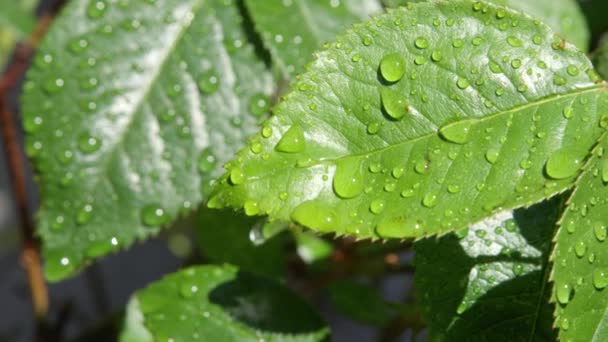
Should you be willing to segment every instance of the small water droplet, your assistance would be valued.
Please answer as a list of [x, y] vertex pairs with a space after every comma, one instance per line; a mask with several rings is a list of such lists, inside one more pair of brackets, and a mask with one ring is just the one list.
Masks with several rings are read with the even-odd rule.
[[437, 201], [438, 199], [436, 194], [432, 193], [428, 193], [423, 197], [422, 202], [423, 205], [428, 208], [432, 208], [436, 206], [437, 205]]
[[577, 257], [581, 258], [585, 255], [587, 247], [585, 243], [582, 241], [580, 240], [576, 242], [575, 247], [575, 253]]
[[495, 164], [497, 162], [499, 155], [500, 151], [498, 149], [492, 148], [488, 150], [485, 155], [486, 160], [491, 164]]
[[79, 136], [78, 141], [78, 146], [81, 151], [86, 154], [90, 154], [95, 152], [99, 150], [102, 144], [100, 139], [97, 138], [88, 133], [84, 133]]
[[370, 210], [372, 213], [377, 215], [382, 213], [384, 211], [385, 207], [385, 201], [381, 199], [374, 199], [370, 204]]
[[294, 124], [285, 132], [281, 139], [277, 144], [275, 148], [277, 151], [289, 153], [293, 153], [302, 152], [305, 148], [305, 140], [304, 131], [302, 127], [298, 124]]
[[165, 210], [158, 204], [149, 204], [144, 207], [141, 212], [141, 217], [143, 224], [147, 226], [152, 227], [160, 226], [165, 224], [169, 222], [169, 217]]
[[90, 204], [86, 204], [81, 207], [76, 216], [76, 223], [79, 225], [83, 225], [89, 223], [92, 218], [93, 210], [93, 206]]
[[427, 39], [423, 37], [418, 37], [415, 41], [414, 43], [417, 48], [420, 49], [426, 49], [429, 47], [429, 43]]
[[230, 182], [234, 185], [238, 185], [243, 183], [246, 179], [246, 177], [244, 173], [241, 168], [236, 167], [231, 170], [229, 178], [230, 178]]
[[198, 81], [198, 86], [201, 92], [207, 94], [211, 94], [215, 92], [219, 87], [219, 78], [216, 73], [212, 70], [207, 70], [201, 77]]
[[559, 303], [563, 305], [567, 305], [570, 300], [570, 298], [572, 290], [570, 285], [566, 283], [562, 283], [564, 284], [557, 284], [556, 287], [556, 298]]
[[593, 227], [595, 236], [598, 241], [601, 242], [605, 241], [608, 234], [608, 232], [606, 226], [600, 222], [596, 222]]
[[259, 117], [260, 116], [268, 112], [270, 106], [270, 102], [269, 98], [265, 95], [261, 93], [255, 95], [251, 97], [249, 105], [249, 110], [250, 108], [251, 113]]
[[514, 36], [511, 36], [507, 37], [507, 42], [510, 46], [514, 47], [518, 47], [522, 46], [522, 41], [518, 38]]
[[606, 288], [608, 285], [608, 270], [601, 268], [597, 268], [593, 270], [592, 280], [593, 284], [596, 289], [600, 290]]
[[208, 173], [215, 169], [217, 162], [216, 158], [210, 148], [205, 148], [201, 153], [199, 159], [199, 170], [204, 173]]

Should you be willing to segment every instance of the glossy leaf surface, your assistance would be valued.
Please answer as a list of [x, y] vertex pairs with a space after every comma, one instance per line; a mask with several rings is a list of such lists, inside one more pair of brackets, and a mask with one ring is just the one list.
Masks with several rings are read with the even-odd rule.
[[283, 341], [325, 341], [329, 335], [329, 331], [319, 316], [302, 300], [289, 290], [276, 282], [240, 271], [236, 267], [228, 266], [201, 266], [187, 269], [168, 276], [137, 292], [131, 300], [127, 328], [122, 337], [122, 341], [169, 341], [192, 341], [196, 340], [236, 342]]
[[340, 1], [318, 0], [244, 0], [265, 45], [270, 52], [275, 65], [283, 76], [288, 79], [301, 72], [304, 65], [312, 59], [313, 52], [320, 48], [322, 44], [333, 40], [336, 35], [350, 25], [368, 19], [370, 15], [381, 12], [381, 7], [377, 0], [350, 0]]
[[42, 201], [39, 217], [38, 232], [43, 241], [47, 279], [58, 280], [73, 274], [82, 263], [157, 233], [180, 213], [197, 206], [208, 192], [208, 183], [219, 174], [222, 162], [245, 144], [245, 139], [265, 112], [273, 87], [271, 78], [247, 41], [236, 5], [231, 1], [171, 0], [116, 2], [92, 1], [73, 1], [64, 10], [45, 39], [28, 75], [23, 97], [24, 127], [28, 134], [26, 150], [34, 161], [40, 177]]
[[503, 212], [455, 234], [447, 235], [437, 239], [429, 238], [416, 243], [416, 269], [415, 280], [421, 306], [427, 309], [424, 313], [432, 340], [458, 341], [463, 340], [488, 341], [549, 341], [555, 338], [552, 328], [552, 308], [548, 300], [550, 289], [547, 280], [551, 240], [562, 206], [560, 197], [529, 208]]
[[281, 220], [291, 220], [318, 231], [369, 237], [395, 238], [418, 237], [458, 230], [502, 210], [535, 203], [571, 187], [586, 157], [604, 129], [598, 124], [601, 116], [608, 108], [608, 95], [585, 55], [555, 35], [548, 27], [519, 13], [490, 4], [466, 1], [420, 3], [396, 9], [367, 23], [355, 26], [322, 51], [275, 109], [275, 114], [251, 142], [262, 147], [257, 154], [246, 148], [227, 167], [228, 172], [219, 183], [209, 203], [211, 207], [240, 207], [254, 202], [259, 212]]
[[[606, 239], [608, 235], [608, 163], [606, 152], [608, 144], [606, 140], [597, 148], [584, 173], [578, 181], [576, 188], [568, 202], [568, 206], [560, 222], [560, 227], [555, 238], [555, 245], [552, 257], [553, 267], [551, 278], [553, 282], [553, 300], [556, 304], [556, 313], [555, 326], [560, 329], [559, 336], [561, 341], [603, 341], [608, 339], [608, 328], [606, 324], [606, 313], [608, 309], [608, 252]], [[605, 121], [608, 126], [608, 113]]]

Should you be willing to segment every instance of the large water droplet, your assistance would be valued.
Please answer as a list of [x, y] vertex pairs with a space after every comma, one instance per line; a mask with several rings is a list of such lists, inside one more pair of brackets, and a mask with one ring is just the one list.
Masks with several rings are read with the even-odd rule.
[[337, 224], [335, 216], [331, 210], [331, 208], [323, 204], [312, 201], [308, 201], [302, 203], [294, 209], [291, 215], [291, 218], [298, 223], [321, 232], [327, 232], [333, 230]]
[[594, 234], [597, 240], [601, 242], [605, 241], [608, 234], [606, 226], [600, 222], [596, 222], [594, 225], [593, 230], [594, 228]]
[[606, 288], [608, 285], [608, 269], [597, 268], [593, 271], [592, 280], [593, 284], [596, 289], [600, 290]]
[[421, 235], [421, 227], [418, 223], [407, 220], [402, 217], [392, 217], [394, 218], [385, 219], [380, 222], [375, 228], [376, 232], [380, 237], [387, 238], [400, 238], [417, 236]]
[[381, 97], [382, 105], [386, 113], [392, 118], [396, 120], [400, 120], [408, 113], [409, 109], [409, 104], [406, 98], [403, 97], [398, 93], [394, 91], [389, 88], [381, 88]]
[[497, 162], [499, 155], [499, 150], [497, 149], [492, 148], [487, 151], [485, 155], [486, 160], [491, 164], [495, 164]]
[[384, 211], [385, 207], [385, 201], [381, 199], [374, 199], [370, 204], [370, 210], [372, 213], [377, 215], [382, 213]]
[[363, 178], [364, 172], [359, 158], [347, 158], [338, 162], [333, 181], [333, 188], [337, 195], [343, 198], [353, 198], [359, 195], [363, 191], [364, 183]]
[[582, 240], [581, 242], [580, 240], [576, 242], [575, 247], [575, 253], [577, 257], [581, 258], [585, 255], [586, 251], [586, 245]]
[[396, 82], [400, 80], [403, 76], [406, 70], [405, 66], [405, 62], [402, 56], [396, 53], [392, 53], [394, 54], [389, 54], [383, 57], [380, 63], [380, 72], [384, 80], [388, 82]]
[[100, 139], [97, 138], [88, 133], [84, 133], [79, 136], [78, 141], [78, 146], [81, 151], [86, 154], [90, 154], [95, 152], [99, 150], [102, 144]]
[[444, 139], [453, 143], [460, 144], [466, 144], [469, 140], [469, 134], [474, 120], [463, 120], [447, 124], [440, 128], [439, 133]]
[[150, 204], [145, 206], [142, 210], [141, 215], [142, 222], [147, 226], [152, 227], [160, 226], [165, 224], [169, 222], [169, 217], [165, 210], [158, 204]]
[[576, 151], [566, 148], [557, 151], [553, 154], [551, 156], [548, 160], [545, 167], [548, 176], [554, 179], [563, 179], [571, 177], [575, 175], [582, 165], [582, 159], [577, 155]]
[[238, 185], [243, 183], [246, 179], [246, 175], [244, 173], [241, 168], [236, 167], [231, 170], [229, 178], [230, 178], [230, 182], [234, 185]]
[[305, 142], [304, 131], [302, 127], [298, 124], [294, 124], [287, 130], [278, 143], [275, 147], [277, 151], [289, 153], [295, 153], [303, 151], [305, 148]]
[[572, 290], [570, 285], [566, 283], [562, 284], [560, 284], [556, 285], [556, 298], [559, 303], [563, 305], [567, 305], [570, 300], [570, 298]]

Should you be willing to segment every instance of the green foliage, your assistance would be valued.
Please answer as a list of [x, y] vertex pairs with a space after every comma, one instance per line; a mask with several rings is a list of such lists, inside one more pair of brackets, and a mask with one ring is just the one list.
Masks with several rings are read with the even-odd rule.
[[[594, 40], [593, 66], [585, 54], [591, 42], [586, 16], [596, 36], [604, 23], [590, 15], [590, 3], [570, 0], [495, 0], [491, 2], [467, 0], [121, 0], [72, 1], [64, 8], [40, 46], [24, 83], [22, 102], [26, 150], [36, 169], [41, 198], [37, 232], [43, 242], [46, 278], [54, 282], [74, 275], [88, 262], [157, 234], [183, 216], [196, 212], [195, 236], [201, 258], [187, 260], [216, 263], [183, 269], [137, 292], [129, 303], [122, 340], [312, 341], [329, 340], [329, 329], [307, 303], [282, 285], [291, 284], [312, 297], [327, 289], [333, 308], [357, 321], [383, 328], [386, 337], [405, 324], [418, 331], [420, 308], [432, 340], [600, 340], [608, 339], [603, 316], [608, 306], [608, 267], [602, 248], [608, 230], [608, 141], [608, 85], [599, 77], [608, 75], [608, 43]], [[417, 305], [388, 302], [371, 287], [351, 279], [370, 279], [389, 270], [409, 270], [407, 238], [415, 239]], [[0, 3], [0, 64], [33, 27], [33, 1]], [[333, 242], [324, 233], [354, 237]]]
[[35, 4], [31, 1], [4, 1], [0, 2], [0, 70], [3, 70], [5, 65], [17, 42], [26, 38], [33, 29], [34, 25], [33, 8]]
[[330, 41], [348, 25], [367, 19], [371, 15], [380, 12], [381, 8], [377, 0], [324, 1], [316, 0], [307, 1], [291, 0], [286, 1], [282, 0], [244, 0], [248, 8], [262, 39], [272, 56], [274, 65], [285, 79], [290, 79], [301, 72], [301, 68], [312, 58], [313, 52], [320, 48], [323, 43]]
[[238, 266], [241, 270], [273, 277], [278, 277], [283, 275], [285, 271], [285, 236], [281, 235], [268, 239], [263, 236], [264, 220], [251, 218], [228, 211], [215, 211], [203, 209], [199, 216], [199, 226], [196, 230], [198, 244], [202, 254], [214, 263], [228, 263]]
[[87, 5], [77, 1], [71, 2], [54, 24], [36, 56], [33, 68], [29, 71], [23, 97], [24, 125], [28, 134], [27, 151], [38, 171], [41, 186], [42, 204], [38, 216], [38, 232], [43, 240], [47, 279], [59, 280], [71, 275], [86, 261], [158, 233], [161, 227], [169, 225], [178, 215], [195, 207], [205, 198], [209, 182], [219, 175], [222, 163], [245, 144], [245, 137], [252, 133], [260, 116], [264, 116], [273, 87], [270, 76], [247, 40], [236, 5], [232, 2], [192, 0], [184, 1], [160, 0], [152, 2], [133, 1], [116, 4], [92, 1]]
[[[582, 51], [587, 51], [589, 44], [590, 35], [584, 15], [576, 0], [537, 0], [533, 1], [525, 0], [489, 0], [499, 5], [504, 5], [523, 12], [533, 17], [540, 19], [557, 33], [562, 36], [575, 45]], [[411, 2], [424, 2], [428, 0], [384, 0], [386, 7], [395, 7], [404, 5]]]
[[429, 238], [416, 243], [416, 285], [420, 288], [419, 299], [421, 305], [425, 310], [424, 315], [428, 323], [431, 340], [459, 341], [464, 340], [487, 341], [496, 339], [514, 341], [546, 341], [554, 339], [552, 328], [552, 307], [548, 302], [550, 287], [546, 284], [549, 265], [550, 243], [561, 208], [561, 198], [559, 198], [529, 208], [502, 212], [455, 234], [450, 234], [437, 239]]
[[135, 341], [184, 341], [197, 340], [242, 342], [247, 341], [325, 341], [329, 334], [327, 327], [305, 302], [276, 282], [241, 271], [232, 266], [200, 266], [183, 270], [152, 284], [136, 293], [130, 302], [126, 328], [121, 339], [126, 342]]
[[608, 96], [585, 55], [554, 35], [545, 25], [503, 7], [466, 1], [419, 3], [396, 9], [363, 25], [356, 25], [321, 52], [274, 110], [274, 114], [250, 143], [262, 147], [259, 154], [244, 148], [229, 165], [209, 203], [210, 207], [255, 207], [256, 211], [248, 214], [265, 214], [280, 220], [291, 220], [318, 231], [354, 235], [360, 238], [396, 238], [419, 237], [457, 230], [500, 211], [541, 201], [572, 186], [583, 161], [604, 130], [598, 123], [603, 112], [608, 110]]
[[595, 67], [598, 72], [604, 79], [608, 78], [608, 35], [603, 41], [599, 48], [595, 51], [593, 60]]
[[608, 232], [608, 159], [605, 152], [608, 147], [608, 141], [604, 140], [595, 150], [593, 156], [586, 166], [586, 170], [577, 182], [577, 187], [568, 201], [567, 207], [560, 222], [560, 227], [555, 237], [555, 245], [552, 257], [553, 265], [551, 278], [554, 283], [552, 300], [556, 303], [556, 316], [555, 325], [560, 328], [559, 338], [563, 341], [602, 341], [608, 338], [608, 329], [605, 325], [605, 313], [608, 307], [608, 292], [605, 291], [608, 286], [608, 252], [605, 245]]

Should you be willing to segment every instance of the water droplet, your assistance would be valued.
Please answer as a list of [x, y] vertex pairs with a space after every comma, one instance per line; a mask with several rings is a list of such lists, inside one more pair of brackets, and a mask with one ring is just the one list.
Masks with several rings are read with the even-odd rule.
[[192, 280], [189, 279], [180, 284], [180, 292], [181, 296], [187, 299], [189, 299], [193, 297], [199, 292], [199, 288], [197, 284]]
[[400, 80], [403, 76], [405, 72], [405, 62], [403, 58], [400, 54], [395, 53], [389, 54], [383, 57], [380, 63], [380, 72], [384, 80], [388, 82], [396, 82]]
[[372, 213], [377, 215], [382, 213], [383, 212], [385, 208], [385, 204], [384, 200], [380, 199], [374, 199], [370, 204], [370, 210]]
[[563, 305], [565, 305], [569, 302], [572, 290], [570, 285], [566, 283], [562, 284], [560, 284], [556, 285], [556, 298], [559, 303]]
[[563, 112], [563, 116], [567, 119], [571, 119], [574, 115], [574, 108], [572, 106], [568, 106], [564, 108]]
[[98, 19], [104, 16], [106, 12], [107, 8], [107, 4], [103, 1], [91, 1], [88, 6], [87, 9], [87, 16], [91, 19]]
[[272, 128], [269, 126], [264, 125], [262, 129], [261, 134], [263, 138], [268, 138], [272, 136], [272, 132], [273, 132]]
[[608, 183], [608, 158], [605, 158], [602, 162], [602, 172], [601, 174], [602, 180], [604, 183]]
[[215, 92], [219, 87], [219, 79], [216, 73], [212, 70], [207, 70], [201, 77], [198, 82], [198, 86], [201, 92], [207, 94], [211, 94]]
[[65, 255], [63, 251], [59, 250], [53, 250], [46, 253], [46, 257], [44, 269], [48, 278], [58, 280], [66, 277], [70, 275], [74, 270], [75, 266], [70, 257]]
[[90, 154], [95, 152], [99, 150], [102, 144], [100, 139], [94, 137], [88, 133], [84, 133], [79, 136], [78, 141], [78, 146], [81, 151], [86, 154]]
[[333, 181], [333, 188], [337, 195], [344, 199], [353, 198], [359, 195], [363, 190], [364, 185], [363, 174], [363, 168], [359, 158], [347, 158], [340, 161], [337, 165]]
[[563, 331], [567, 331], [569, 328], [569, 322], [568, 318], [565, 317], [560, 320], [560, 327]]
[[587, 248], [585, 243], [584, 242], [579, 240], [579, 241], [576, 242], [575, 247], [575, 253], [577, 257], [581, 258], [585, 255], [586, 251]]
[[246, 179], [246, 177], [242, 169], [236, 167], [231, 170], [229, 178], [230, 178], [230, 182], [234, 185], [238, 185], [243, 183]]
[[518, 38], [514, 36], [511, 36], [507, 37], [507, 42], [510, 46], [514, 47], [518, 47], [522, 46], [522, 41]]
[[372, 135], [377, 134], [380, 128], [380, 126], [378, 123], [374, 122], [373, 122], [367, 125], [367, 132]]
[[61, 78], [50, 78], [44, 83], [43, 87], [46, 92], [51, 95], [56, 94], [61, 91], [64, 87], [65, 85], [65, 81]]
[[205, 148], [201, 153], [199, 159], [199, 170], [204, 173], [208, 173], [214, 170], [216, 166], [217, 162], [216, 158], [212, 152], [210, 148]]
[[606, 226], [600, 222], [596, 222], [594, 225], [593, 230], [594, 228], [594, 234], [597, 240], [601, 242], [605, 241], [606, 237], [607, 237], [608, 233]]
[[455, 39], [452, 44], [454, 48], [460, 48], [464, 45], [464, 41], [461, 39]]
[[258, 214], [260, 210], [256, 201], [252, 200], [246, 200], [243, 206], [245, 214], [248, 216], [254, 216]]
[[429, 43], [427, 39], [423, 37], [418, 37], [415, 41], [414, 43], [417, 48], [422, 49], [426, 49], [429, 47]]
[[592, 280], [593, 284], [596, 289], [600, 290], [606, 288], [608, 285], [608, 270], [599, 268], [597, 268], [593, 271]]
[[381, 88], [381, 98], [383, 107], [386, 113], [392, 118], [396, 120], [402, 119], [409, 111], [409, 105], [407, 100], [399, 94], [388, 88]]
[[304, 131], [302, 127], [298, 124], [294, 124], [285, 132], [281, 139], [275, 147], [277, 151], [289, 153], [295, 153], [303, 151], [305, 148], [305, 142]]
[[260, 93], [251, 97], [249, 105], [249, 110], [250, 108], [251, 113], [259, 117], [260, 116], [268, 112], [270, 105], [270, 101], [268, 97], [263, 94]]
[[580, 71], [578, 67], [574, 65], [569, 65], [567, 68], [567, 72], [569, 75], [574, 77], [575, 76], [579, 75]]
[[431, 60], [435, 62], [438, 62], [442, 60], [442, 55], [441, 51], [437, 50], [436, 50], [432, 52], [431, 56]]
[[407, 220], [402, 217], [393, 217], [395, 218], [384, 219], [376, 226], [375, 230], [378, 235], [384, 238], [400, 238], [417, 236], [421, 235], [421, 224]]
[[463, 90], [469, 87], [470, 86], [470, 82], [466, 79], [462, 78], [458, 78], [457, 82], [456, 83], [458, 88], [463, 89]]
[[394, 167], [391, 173], [394, 178], [397, 179], [401, 178], [405, 171], [403, 167]]
[[90, 204], [86, 204], [81, 207], [76, 216], [76, 223], [79, 225], [83, 225], [89, 223], [92, 218], [93, 210], [93, 206]]
[[554, 179], [563, 179], [568, 178], [575, 175], [582, 165], [582, 161], [575, 151], [570, 149], [564, 148], [557, 151], [551, 155], [546, 164], [545, 169], [548, 176]]
[[518, 276], [522, 275], [524, 272], [524, 268], [522, 264], [516, 263], [513, 267], [513, 273]]
[[149, 204], [144, 207], [141, 212], [141, 217], [143, 224], [147, 226], [152, 227], [160, 226], [165, 224], [169, 222], [169, 217], [165, 210], [158, 204]]
[[433, 193], [427, 193], [423, 198], [422, 203], [425, 207], [430, 208], [432, 208], [436, 206], [437, 204], [437, 195]]
[[562, 86], [567, 84], [567, 79], [559, 75], [555, 75], [553, 79], [553, 83], [558, 86]]
[[296, 222], [304, 226], [323, 232], [328, 232], [335, 228], [336, 224], [336, 220], [331, 208], [323, 204], [312, 201], [308, 201], [302, 203], [294, 209], [290, 217]]
[[485, 155], [486, 160], [491, 164], [495, 164], [497, 162], [499, 155], [500, 151], [497, 149], [492, 148], [487, 151]]
[[469, 134], [474, 120], [462, 120], [456, 122], [450, 123], [440, 128], [439, 133], [444, 139], [453, 143], [460, 144], [466, 144], [469, 140]]

